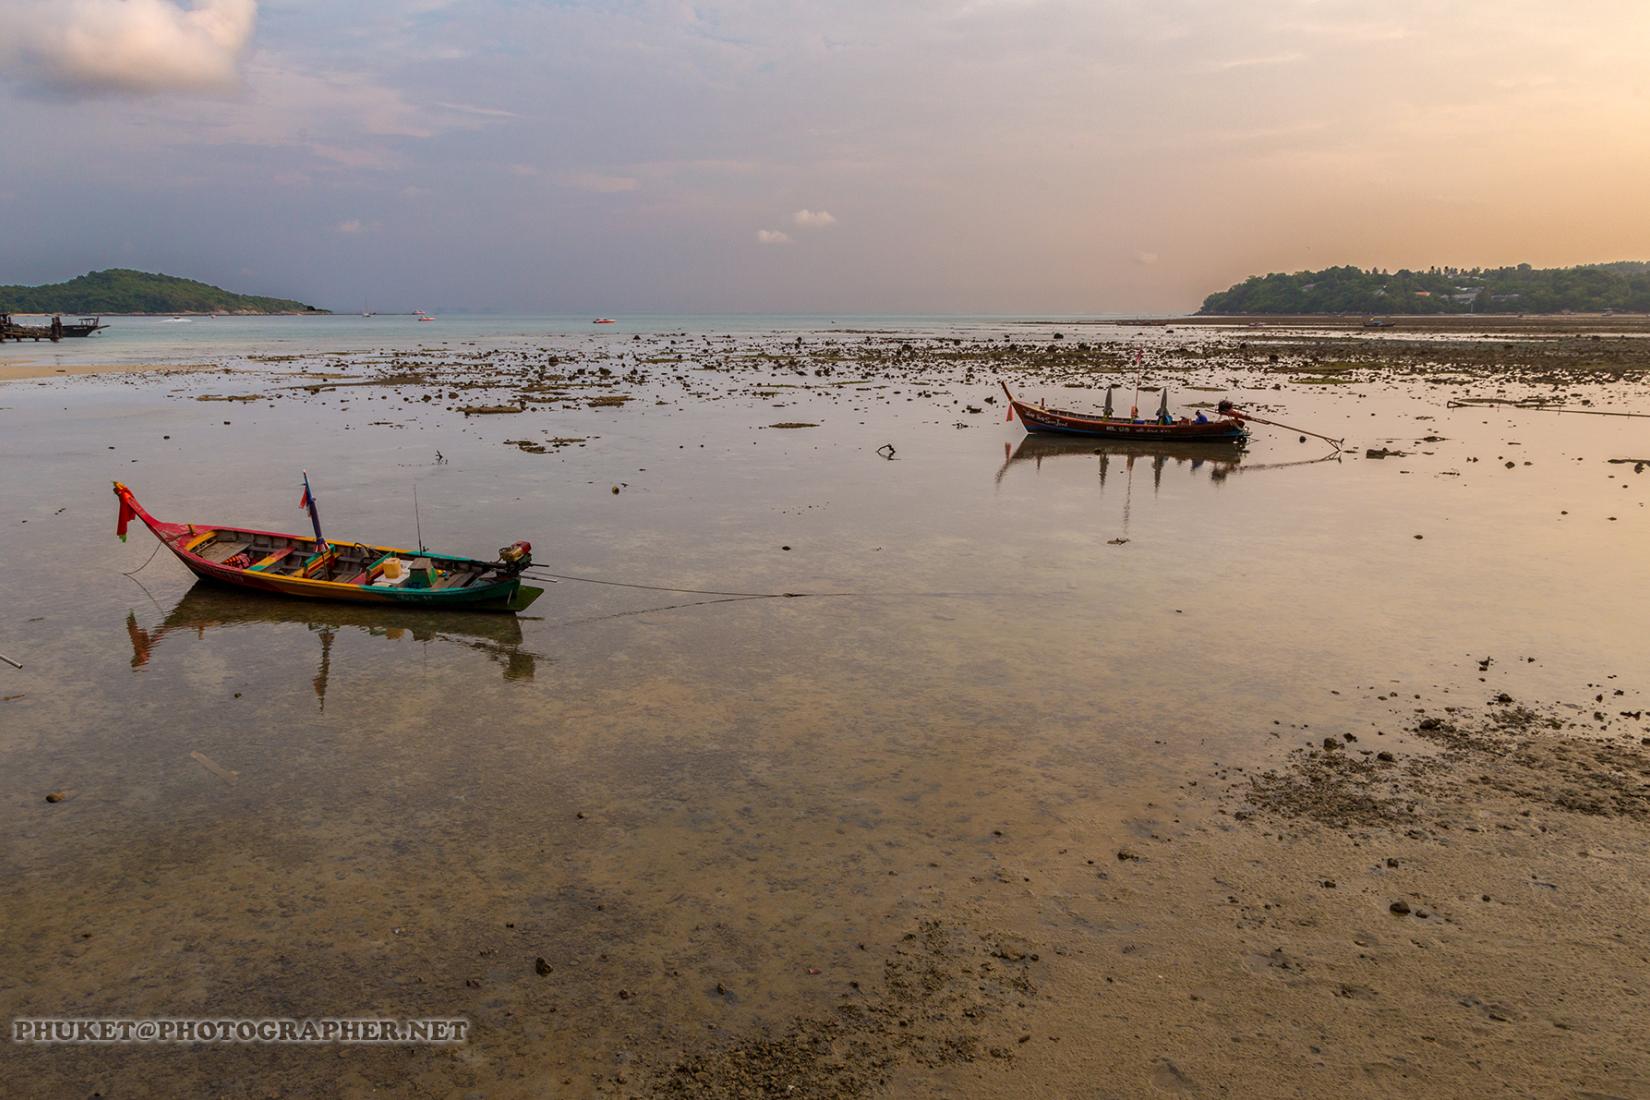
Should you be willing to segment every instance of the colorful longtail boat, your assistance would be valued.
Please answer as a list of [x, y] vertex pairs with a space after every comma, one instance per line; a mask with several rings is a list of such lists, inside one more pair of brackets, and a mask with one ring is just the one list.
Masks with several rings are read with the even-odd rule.
[[1026, 431], [1158, 443], [1182, 442], [1191, 443], [1241, 443], [1249, 436], [1241, 415], [1226, 402], [1222, 402], [1221, 415], [1214, 420], [1167, 420], [1163, 414], [1153, 420], [1134, 417], [1116, 417], [1109, 415], [1110, 400], [1109, 395], [1107, 414], [1099, 416], [1049, 408], [1016, 399], [1005, 384], [1001, 383], [1010, 405], [1010, 417], [1017, 415]]
[[162, 522], [149, 515], [125, 485], [115, 481], [113, 491], [121, 502], [116, 532], [124, 541], [130, 519], [137, 518], [188, 568], [203, 580], [272, 595], [437, 610], [516, 612], [528, 607], [544, 590], [522, 584], [521, 574], [531, 563], [531, 544], [519, 541], [501, 550], [499, 560], [488, 562], [472, 558], [321, 538], [306, 480], [305, 505], [316, 523], [317, 538], [222, 525]]

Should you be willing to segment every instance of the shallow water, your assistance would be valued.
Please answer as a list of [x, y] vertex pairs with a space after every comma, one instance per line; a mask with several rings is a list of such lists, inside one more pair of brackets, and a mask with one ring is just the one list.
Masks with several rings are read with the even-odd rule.
[[[908, 315], [619, 315], [612, 325], [594, 325], [591, 316], [441, 314], [426, 322], [413, 315], [335, 315], [311, 316], [113, 316], [102, 319], [108, 327], [86, 338], [15, 342], [0, 347], [0, 361], [71, 367], [80, 364], [136, 363], [169, 365], [202, 362], [235, 363], [248, 356], [294, 356], [365, 353], [383, 349], [451, 346], [532, 347], [548, 339], [584, 338], [609, 345], [638, 335], [685, 334], [700, 336], [799, 334], [838, 336], [860, 333], [899, 333], [912, 336], [1020, 333], [1030, 324], [1091, 322], [1098, 318]], [[17, 315], [19, 324], [44, 325], [50, 318]]]
[[[1382, 383], [1270, 391], [1271, 376], [1243, 375], [1232, 396], [1355, 444], [1345, 456], [1262, 429], [1242, 454], [1156, 454], [1027, 438], [983, 383], [890, 381], [884, 389], [690, 401], [660, 382], [627, 407], [472, 418], [369, 400], [197, 403], [248, 383], [218, 375], [148, 380], [109, 377], [0, 386], [1, 650], [26, 666], [0, 669], [1, 991], [9, 1015], [455, 1015], [477, 1030], [463, 1053], [421, 1051], [395, 1061], [433, 1091], [623, 1066], [660, 1028], [743, 1028], [835, 1002], [808, 970], [863, 971], [862, 943], [898, 935], [920, 899], [980, 897], [996, 833], [1054, 846], [1125, 834], [1196, 765], [1265, 760], [1281, 727], [1371, 733], [1353, 689], [1478, 698], [1477, 661], [1490, 655], [1532, 695], [1575, 697], [1586, 684], [1643, 680], [1648, 477], [1603, 459], [1645, 452], [1638, 421], [1445, 406], [1436, 386]], [[114, 539], [110, 479], [123, 479], [158, 518], [299, 530], [298, 468], [309, 467], [330, 536], [413, 544], [415, 480], [423, 539], [434, 548], [483, 556], [519, 537], [556, 573], [682, 588], [823, 595], [749, 600], [558, 582], [517, 621], [296, 606], [201, 589], [139, 528], [125, 546]], [[153, 1052], [28, 1051], [43, 1080], [93, 1086], [119, 1078]], [[314, 1074], [313, 1052], [221, 1052], [179, 1088], [245, 1072]], [[527, 433], [588, 440], [541, 456], [502, 445]], [[346, 1050], [344, 1084], [364, 1089], [387, 1064]], [[1385, 443], [1412, 455], [1369, 461], [1362, 448]]]

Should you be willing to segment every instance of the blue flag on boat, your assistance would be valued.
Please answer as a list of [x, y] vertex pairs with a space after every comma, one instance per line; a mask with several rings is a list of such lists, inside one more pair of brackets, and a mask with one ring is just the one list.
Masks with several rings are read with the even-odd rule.
[[300, 503], [300, 508], [306, 510], [310, 517], [314, 531], [318, 552], [324, 551], [326, 546], [318, 514], [315, 497], [310, 487], [308, 480], [307, 470], [303, 470], [303, 491]]

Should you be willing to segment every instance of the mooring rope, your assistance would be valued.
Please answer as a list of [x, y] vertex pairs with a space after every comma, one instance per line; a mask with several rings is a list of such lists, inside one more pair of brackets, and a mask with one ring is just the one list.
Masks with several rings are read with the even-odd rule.
[[697, 589], [633, 583], [571, 575], [557, 574], [533, 570], [523, 573], [531, 579], [546, 579], [563, 580], [634, 589], [675, 593], [745, 598], [770, 598], [841, 597], [860, 595], [852, 592], [800, 592], [764, 593]]
[[130, 577], [143, 570], [154, 558], [162, 547], [162, 543], [157, 543], [149, 558], [141, 565], [136, 569], [128, 572], [123, 570], [122, 574]]
[[591, 624], [626, 617], [632, 617], [665, 611], [724, 603], [743, 602], [758, 599], [769, 598], [764, 596], [742, 596], [738, 597], [728, 597], [661, 606], [578, 619], [555, 622], [545, 620], [545, 625], [551, 628], [560, 628]]
[[[850, 598], [985, 598], [1009, 596], [1021, 598], [1018, 594], [998, 592], [938, 591], [910, 591], [866, 592], [844, 591], [820, 592], [745, 592], [697, 589], [645, 584], [571, 575], [548, 573], [531, 567], [521, 575], [529, 580], [562, 580], [649, 591], [726, 597], [736, 599]], [[688, 604], [676, 606], [696, 606]]]

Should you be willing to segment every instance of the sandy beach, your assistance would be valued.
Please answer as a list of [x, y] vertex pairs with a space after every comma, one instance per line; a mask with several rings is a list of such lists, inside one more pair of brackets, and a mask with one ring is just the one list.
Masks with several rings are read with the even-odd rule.
[[160, 365], [135, 363], [75, 363], [67, 365], [55, 365], [44, 362], [26, 362], [6, 361], [0, 348], [0, 382], [111, 374], [168, 374], [221, 369], [218, 365], [209, 363]]

